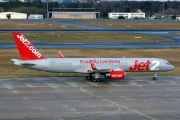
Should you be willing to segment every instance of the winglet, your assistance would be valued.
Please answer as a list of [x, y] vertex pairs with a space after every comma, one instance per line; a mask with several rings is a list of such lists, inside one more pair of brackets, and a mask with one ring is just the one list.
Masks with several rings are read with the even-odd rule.
[[62, 54], [60, 50], [58, 50], [58, 51], [60, 58], [65, 58], [63, 54]]
[[91, 60], [89, 61], [91, 66], [92, 70], [97, 70], [97, 69], [93, 62]]
[[45, 57], [32, 45], [22, 33], [18, 32], [12, 32], [13, 36], [15, 41], [20, 54], [22, 60], [32, 60], [41, 59], [45, 59]]

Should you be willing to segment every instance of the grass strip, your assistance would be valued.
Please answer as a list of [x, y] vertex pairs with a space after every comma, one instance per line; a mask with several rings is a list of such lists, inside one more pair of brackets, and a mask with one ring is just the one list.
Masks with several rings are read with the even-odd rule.
[[[89, 58], [87, 57], [94, 58], [122, 58], [124, 55], [126, 58], [135, 57], [140, 57], [138, 58], [148, 57], [152, 58], [152, 57], [165, 59], [175, 66], [175, 70], [170, 72], [162, 72], [157, 75], [162, 76], [179, 76], [180, 74], [180, 61], [179, 63], [180, 55], [180, 49], [61, 49], [61, 52], [68, 58]], [[15, 66], [11, 60], [9, 60], [13, 58], [18, 59], [20, 59], [19, 54], [17, 49], [0, 49], [0, 76], [1, 78], [12, 77], [49, 77], [68, 76], [84, 76], [86, 75], [72, 73], [74, 74], [64, 74], [64, 73], [61, 75], [57, 73], [53, 73], [38, 71], [20, 67], [19, 66]], [[57, 54], [57, 49], [39, 49], [40, 52], [44, 55], [48, 57], [59, 57], [58, 52]], [[153, 74], [154, 73], [133, 72], [129, 72], [128, 71], [127, 76], [152, 76]]]
[[171, 33], [179, 36], [180, 36], [180, 32], [173, 32]]
[[71, 29], [81, 29], [78, 27], [68, 26], [61, 24], [55, 24], [43, 22], [26, 22], [22, 21], [24, 22], [20, 21], [11, 21], [5, 22], [7, 21], [1, 21], [0, 24], [0, 29], [10, 29], [14, 30], [18, 29], [22, 30], [27, 29], [27, 30], [29, 29], [44, 30], [56, 30]]
[[[95, 32], [97, 33], [91, 32], [82, 32], [62, 33], [63, 32], [58, 33], [54, 33], [50, 32], [46, 33], [41, 33], [37, 32], [39, 33], [22, 33], [32, 42], [173, 42], [173, 40], [167, 38], [154, 36], [137, 34], [116, 33], [102, 32]], [[14, 42], [13, 38], [11, 33], [0, 33], [0, 42]]]

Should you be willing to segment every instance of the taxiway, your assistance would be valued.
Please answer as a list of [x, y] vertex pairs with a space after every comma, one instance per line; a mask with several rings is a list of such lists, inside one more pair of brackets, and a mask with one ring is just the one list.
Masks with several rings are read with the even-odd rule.
[[99, 83], [95, 83], [88, 81], [83, 77], [65, 77], [43, 78], [0, 78], [0, 119], [7, 120], [28, 120], [26, 119], [33, 120], [180, 120], [180, 77], [159, 77], [157, 81], [153, 81], [151, 77], [128, 77], [123, 81], [114, 81], [106, 79]]
[[[38, 48], [180, 48], [180, 42], [33, 42], [33, 45], [37, 47]], [[1, 42], [0, 47], [1, 48], [16, 48], [16, 47], [15, 43], [11, 42]]]

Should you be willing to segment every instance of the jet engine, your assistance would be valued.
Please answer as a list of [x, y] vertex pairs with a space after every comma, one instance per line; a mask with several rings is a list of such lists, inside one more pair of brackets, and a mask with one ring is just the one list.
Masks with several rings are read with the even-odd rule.
[[113, 70], [109, 73], [106, 73], [105, 76], [105, 78], [108, 78], [116, 80], [120, 80], [124, 79], [126, 74], [125, 71], [121, 70]]

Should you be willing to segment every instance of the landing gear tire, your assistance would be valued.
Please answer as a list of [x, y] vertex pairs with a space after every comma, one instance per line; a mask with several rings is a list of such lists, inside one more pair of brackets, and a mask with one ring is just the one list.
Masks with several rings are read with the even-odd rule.
[[157, 80], [157, 77], [153, 77], [153, 80]]
[[92, 80], [92, 82], [100, 82], [100, 79], [98, 78], [94, 78], [96, 77], [92, 76], [92, 74], [89, 74], [89, 76], [86, 76], [86, 80]]
[[93, 79], [92, 82], [96, 82], [96, 79]]
[[97, 80], [96, 78], [96, 82], [100, 82], [100, 81], [99, 77]]
[[92, 76], [89, 77], [91, 78], [89, 79], [94, 80], [94, 77]]
[[90, 80], [90, 76], [86, 76], [86, 80]]
[[92, 82], [100, 82], [100, 79], [98, 77], [97, 79], [93, 79]]

